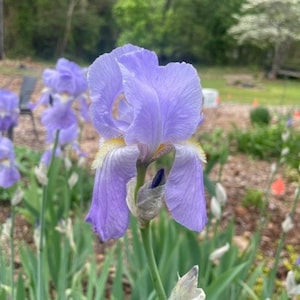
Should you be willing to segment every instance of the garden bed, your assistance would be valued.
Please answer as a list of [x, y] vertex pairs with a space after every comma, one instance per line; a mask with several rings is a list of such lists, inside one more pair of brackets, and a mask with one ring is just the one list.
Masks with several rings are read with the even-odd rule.
[[[248, 188], [265, 191], [269, 178], [272, 161], [256, 160], [244, 154], [232, 152], [229, 156], [222, 173], [222, 183], [226, 190], [228, 198], [225, 208], [222, 223], [227, 224], [234, 217], [236, 227], [235, 238], [236, 243], [242, 248], [248, 245], [252, 233], [256, 230], [258, 221], [259, 211], [258, 207], [253, 206], [245, 207], [241, 202]], [[290, 210], [297, 185], [289, 181], [283, 168], [279, 168], [277, 175], [282, 177], [287, 183], [286, 193], [282, 196], [270, 195], [268, 209], [270, 219], [267, 227], [264, 231], [261, 244], [261, 256], [271, 263], [276, 251], [277, 243], [282, 231], [281, 224]], [[225, 132], [229, 132], [234, 126], [241, 130], [245, 130], [251, 127], [249, 116], [250, 110], [254, 107], [250, 105], [227, 103], [223, 103], [216, 108], [209, 108], [204, 111], [205, 121], [199, 129], [199, 136], [204, 133], [212, 133], [218, 128]], [[42, 108], [38, 108], [34, 113], [39, 136], [37, 141], [29, 116], [20, 116], [19, 123], [14, 132], [14, 143], [18, 146], [25, 146], [38, 151], [44, 150], [45, 130], [40, 122]], [[90, 165], [98, 149], [98, 134], [91, 124], [85, 123], [83, 127], [80, 144], [82, 149], [88, 156], [88, 162]], [[23, 217], [17, 216], [15, 239], [19, 241], [21, 240], [33, 245], [33, 230]], [[300, 208], [298, 204], [294, 221], [294, 228], [287, 234], [286, 245], [292, 245], [295, 252], [300, 253], [300, 246], [298, 234], [300, 227]], [[15, 77], [10, 82], [11, 75], [1, 75], [5, 82], [10, 84], [6, 87], [18, 93], [20, 85], [20, 77]], [[10, 213], [8, 203], [0, 200], [0, 223], [3, 223]], [[32, 97], [33, 101], [37, 101], [43, 87], [40, 80]], [[272, 115], [288, 111], [290, 107], [271, 107]], [[287, 271], [285, 265], [281, 263], [277, 276], [283, 280]], [[210, 180], [217, 181], [219, 166], [215, 166], [210, 175]], [[106, 247], [99, 243], [96, 248], [101, 258]], [[285, 249], [282, 254], [283, 258], [289, 259], [289, 252]], [[294, 125], [300, 129], [300, 119]], [[16, 266], [20, 263], [16, 256]], [[209, 196], [207, 196], [207, 203], [209, 208]]]

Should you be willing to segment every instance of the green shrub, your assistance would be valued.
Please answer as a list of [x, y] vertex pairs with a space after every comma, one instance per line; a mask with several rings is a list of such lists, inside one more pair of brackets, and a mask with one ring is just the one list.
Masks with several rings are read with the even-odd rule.
[[252, 124], [255, 125], [269, 125], [271, 118], [271, 116], [268, 109], [265, 107], [259, 107], [252, 109], [250, 112], [250, 119]]
[[261, 209], [263, 205], [263, 192], [259, 190], [250, 188], [246, 190], [245, 194], [242, 199], [242, 205], [245, 207], [249, 207], [253, 206], [259, 209]]

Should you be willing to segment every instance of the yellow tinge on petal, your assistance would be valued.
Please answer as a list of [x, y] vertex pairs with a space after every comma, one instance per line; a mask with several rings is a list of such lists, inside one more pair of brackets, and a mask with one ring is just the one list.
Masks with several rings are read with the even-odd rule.
[[96, 169], [102, 167], [102, 165], [107, 154], [111, 151], [117, 148], [123, 147], [126, 145], [123, 138], [112, 138], [114, 139], [105, 140], [100, 146], [93, 162], [91, 167], [92, 169]]
[[206, 163], [207, 162], [206, 157], [206, 155], [203, 149], [200, 144], [196, 141], [192, 139], [190, 139], [184, 143], [186, 144], [186, 145], [194, 150], [195, 154], [196, 152], [200, 160], [204, 163]]

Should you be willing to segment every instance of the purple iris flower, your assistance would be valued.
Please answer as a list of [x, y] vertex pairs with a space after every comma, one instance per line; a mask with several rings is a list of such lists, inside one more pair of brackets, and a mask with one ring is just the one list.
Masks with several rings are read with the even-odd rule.
[[102, 139], [94, 164], [96, 171], [92, 203], [85, 221], [90, 222], [103, 241], [123, 236], [128, 228], [130, 214], [126, 202], [126, 184], [137, 175], [137, 164], [147, 165], [161, 155], [171, 149], [175, 150], [175, 159], [166, 181], [164, 199], [169, 212], [176, 221], [191, 230], [200, 231], [204, 228], [207, 219], [204, 193], [203, 174], [201, 162], [205, 157], [200, 146], [190, 140], [201, 120], [202, 98], [202, 91], [199, 77], [196, 70], [192, 65], [184, 63], [170, 63], [165, 66], [160, 66], [156, 54], [151, 51], [129, 44], [98, 57], [90, 67], [88, 73], [88, 82], [91, 99], [91, 117], [95, 127], [101, 135]]
[[80, 111], [84, 120], [89, 121], [89, 117], [86, 112], [88, 107], [87, 98], [85, 94], [87, 90], [87, 83], [85, 70], [75, 63], [61, 57], [57, 62], [55, 69], [50, 69], [48, 68], [44, 70], [42, 77], [43, 82], [46, 87], [38, 102], [35, 104], [31, 104], [31, 108], [33, 109], [39, 105], [50, 105], [45, 114], [43, 123], [48, 126], [51, 119], [53, 119], [53, 123], [57, 124], [58, 129], [62, 129], [70, 126], [72, 121], [74, 124], [75, 116], [72, 106], [77, 99], [80, 104]]
[[2, 136], [0, 136], [0, 186], [4, 188], [8, 188], [15, 184], [16, 182], [20, 180], [20, 174], [16, 166], [15, 161], [15, 154], [12, 142], [7, 138]]
[[75, 63], [64, 58], [60, 58], [57, 62], [55, 69], [48, 69], [50, 68], [45, 69], [42, 76], [43, 82], [48, 88], [50, 88], [51, 92], [61, 94], [67, 94], [76, 98], [87, 90], [87, 84], [85, 75], [84, 71], [80, 66]]
[[19, 99], [17, 95], [10, 91], [5, 89], [0, 89], [0, 131], [6, 131], [12, 126], [16, 126], [18, 122], [19, 112]]

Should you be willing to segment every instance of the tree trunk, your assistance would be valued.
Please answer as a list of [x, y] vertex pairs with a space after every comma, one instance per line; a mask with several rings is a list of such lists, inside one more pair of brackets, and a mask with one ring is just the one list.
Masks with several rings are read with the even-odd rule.
[[288, 51], [291, 45], [291, 41], [288, 39], [283, 42], [277, 42], [275, 45], [274, 49], [274, 53], [272, 61], [272, 65], [271, 70], [268, 75], [269, 79], [274, 79], [277, 77], [278, 71], [281, 69], [282, 65], [282, 64], [288, 53]]
[[57, 56], [62, 56], [64, 53], [66, 49], [69, 37], [71, 32], [72, 26], [72, 19], [75, 7], [78, 2], [78, 0], [70, 0], [69, 5], [67, 10], [65, 28], [64, 35], [61, 43], [58, 45], [57, 50]]
[[4, 24], [3, 7], [3, 0], [0, 0], [0, 60], [4, 59]]

